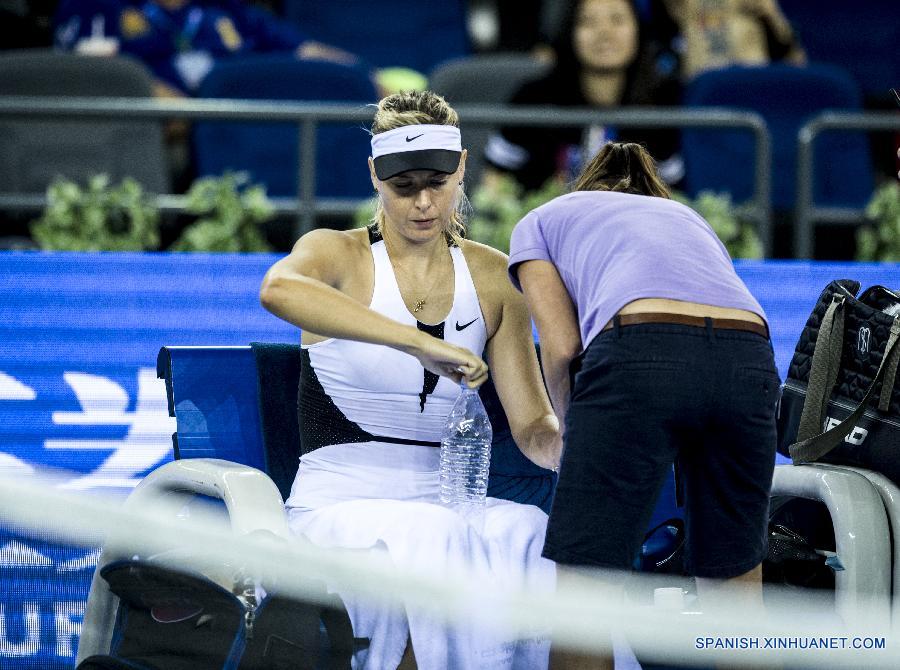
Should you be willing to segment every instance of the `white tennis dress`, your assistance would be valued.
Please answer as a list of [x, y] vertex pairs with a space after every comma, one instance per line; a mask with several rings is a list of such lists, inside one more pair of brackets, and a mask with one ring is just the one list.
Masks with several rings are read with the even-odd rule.
[[[555, 584], [555, 564], [541, 557], [547, 515], [535, 506], [489, 498], [481, 532], [437, 501], [440, 432], [459, 391], [451, 380], [428, 373], [414, 357], [380, 345], [331, 339], [304, 347], [299, 399], [303, 456], [286, 506], [291, 530], [323, 546], [385, 551], [399, 569], [440, 579], [457, 570], [489, 579], [498, 589], [528, 587], [551, 591]], [[448, 626], [413, 607], [389, 608], [341, 591], [357, 637], [370, 638], [370, 645], [355, 654], [353, 668], [379, 670], [397, 668], [410, 637], [420, 670], [487, 668], [543, 669], [548, 665], [549, 641], [545, 634], [530, 634], [526, 640], [516, 640], [482, 624]], [[450, 247], [455, 275], [454, 303], [445, 321], [437, 326], [421, 325], [405, 307], [383, 242], [374, 231], [369, 232], [376, 274], [371, 309], [480, 353], [486, 342], [484, 321], [470, 273], [460, 248]], [[481, 612], [484, 604], [472, 601], [472, 612]]]

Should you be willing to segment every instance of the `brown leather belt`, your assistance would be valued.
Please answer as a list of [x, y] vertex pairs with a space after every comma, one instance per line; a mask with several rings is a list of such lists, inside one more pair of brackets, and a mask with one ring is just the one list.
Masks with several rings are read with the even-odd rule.
[[[663, 324], [674, 324], [701, 327], [706, 327], [706, 317], [694, 316], [675, 313], [651, 313], [639, 313], [616, 315], [621, 326], [658, 323]], [[755, 333], [768, 339], [769, 336], [767, 326], [747, 320], [711, 318], [712, 328], [719, 329], [741, 330]], [[604, 326], [603, 331], [613, 328], [613, 319]]]

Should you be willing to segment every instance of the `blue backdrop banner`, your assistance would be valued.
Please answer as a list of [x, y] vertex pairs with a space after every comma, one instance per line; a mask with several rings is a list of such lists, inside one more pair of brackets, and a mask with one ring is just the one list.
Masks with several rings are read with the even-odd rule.
[[[173, 419], [168, 416], [164, 384], [156, 378], [155, 360], [161, 345], [244, 345], [250, 342], [296, 342], [299, 331], [261, 309], [257, 292], [265, 271], [279, 256], [271, 255], [144, 254], [0, 252], [0, 472], [24, 473], [51, 467], [62, 473], [63, 486], [73, 490], [103, 490], [126, 494], [142, 476], [172, 458]], [[58, 546], [44, 529], [21, 535], [0, 527], [0, 668], [73, 668], [88, 588], [98, 553], [95, 547]], [[900, 289], [900, 265], [851, 264], [770, 261], [736, 263], [739, 273], [768, 314], [779, 369], [784, 376], [798, 336], [821, 289], [833, 278], [853, 278], [865, 285], [882, 284]]]

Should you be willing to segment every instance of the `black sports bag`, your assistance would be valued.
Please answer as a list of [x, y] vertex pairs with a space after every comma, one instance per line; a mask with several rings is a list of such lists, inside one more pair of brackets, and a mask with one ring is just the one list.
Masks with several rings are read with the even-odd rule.
[[860, 284], [850, 279], [830, 282], [821, 294], [800, 336], [783, 389], [778, 418], [779, 452], [792, 458], [794, 464], [821, 462], [862, 467], [880, 472], [900, 484], [900, 384], [895, 384], [900, 350], [900, 293], [881, 286], [872, 286], [857, 297]]
[[298, 601], [270, 594], [259, 604], [249, 601], [199, 573], [174, 571], [137, 558], [109, 563], [100, 572], [120, 601], [109, 655], [90, 656], [80, 663], [77, 670], [350, 670], [352, 653], [368, 641], [354, 639], [349, 617], [339, 597], [326, 592], [324, 585], [309, 581], [317, 590], [320, 604]]

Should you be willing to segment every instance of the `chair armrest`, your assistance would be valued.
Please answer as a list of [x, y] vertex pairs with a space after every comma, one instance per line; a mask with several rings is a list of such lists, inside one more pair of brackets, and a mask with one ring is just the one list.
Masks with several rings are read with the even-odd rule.
[[884, 505], [875, 486], [862, 474], [844, 468], [820, 464], [811, 464], [802, 466], [784, 465], [775, 467], [771, 495], [788, 495], [822, 501], [826, 506], [833, 522], [837, 554], [845, 569], [835, 573], [835, 609], [846, 623], [889, 621], [890, 613], [889, 601], [891, 590], [891, 550], [888, 520]]
[[[232, 528], [237, 535], [265, 529], [279, 537], [287, 538], [289, 534], [282, 498], [276, 486], [266, 474], [254, 468], [223, 460], [194, 458], [166, 463], [152, 472], [141, 481], [125, 502], [125, 509], [152, 510], [160, 515], [175, 514], [184, 504], [184, 494], [204, 495], [224, 502]], [[93, 577], [84, 616], [84, 626], [79, 641], [76, 665], [90, 655], [109, 653], [119, 600], [110, 591], [106, 582], [100, 575], [100, 570], [108, 563], [132, 555], [128, 547], [119, 545], [111, 536], [104, 547]]]
[[263, 472], [255, 468], [219, 459], [193, 458], [166, 463], [147, 475], [135, 488], [125, 503], [126, 508], [146, 509], [151, 504], [164, 504], [167, 493], [185, 493], [203, 495], [224, 501], [234, 533], [243, 534], [258, 530], [267, 530], [278, 536], [287, 538], [289, 534], [281, 496], [271, 479]]
[[900, 488], [892, 481], [882, 474], [866, 469], [848, 466], [835, 466], [861, 475], [868, 479], [880, 496], [886, 512], [892, 538], [894, 543], [892, 558], [893, 562], [892, 567], [892, 625], [900, 624]]

